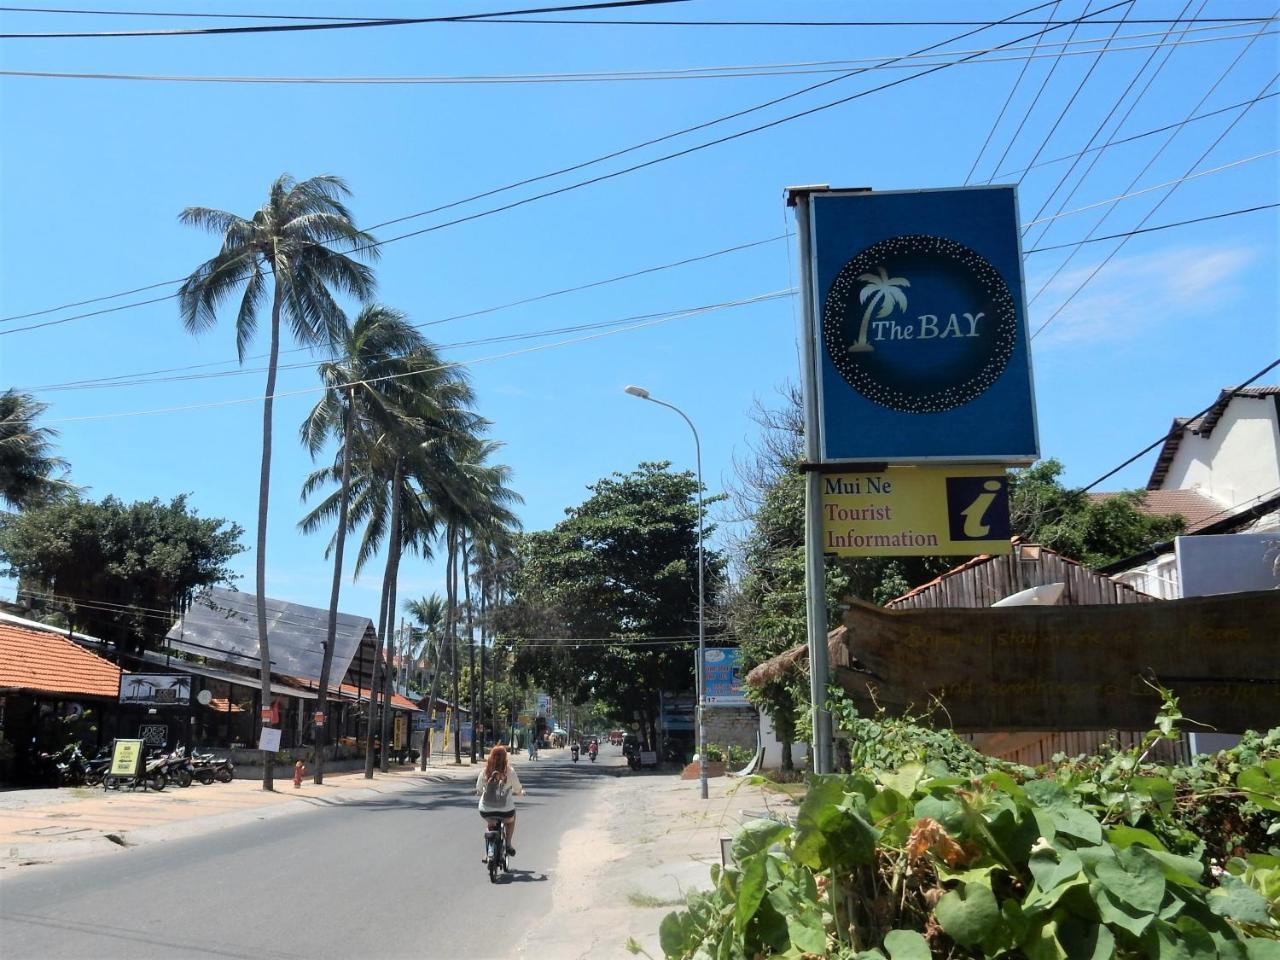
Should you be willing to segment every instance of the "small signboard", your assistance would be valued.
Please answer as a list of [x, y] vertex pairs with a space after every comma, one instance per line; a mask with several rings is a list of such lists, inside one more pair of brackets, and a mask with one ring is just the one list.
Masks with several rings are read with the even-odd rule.
[[119, 683], [118, 702], [123, 705], [158, 706], [189, 706], [191, 701], [192, 677], [184, 674], [166, 674], [162, 675], [132, 674], [121, 673]]
[[317, 727], [323, 727], [325, 723], [325, 714], [319, 710], [314, 713], [314, 725]]
[[823, 524], [822, 552], [851, 557], [1006, 554], [1011, 551], [1007, 476], [1003, 466], [890, 467], [885, 470], [823, 475], [821, 479]]
[[168, 724], [153, 723], [140, 725], [139, 730], [139, 737], [151, 746], [163, 748], [168, 743]]
[[116, 739], [113, 744], [110, 771], [110, 776], [125, 777], [132, 777], [141, 775], [143, 762], [145, 755], [145, 741], [140, 739]]
[[281, 744], [281, 729], [265, 726], [261, 729], [258, 749], [265, 752], [278, 752]]
[[707, 648], [705, 652], [703, 677], [704, 687], [704, 701], [707, 706], [745, 706], [750, 704], [742, 689], [742, 679], [740, 665], [740, 650], [734, 646], [722, 648]]

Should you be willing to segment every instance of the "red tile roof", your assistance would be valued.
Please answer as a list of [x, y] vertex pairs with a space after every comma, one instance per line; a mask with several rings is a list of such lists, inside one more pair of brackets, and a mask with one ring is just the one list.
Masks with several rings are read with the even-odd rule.
[[[1228, 507], [1215, 500], [1193, 490], [1173, 489], [1155, 489], [1145, 491], [1145, 503], [1137, 508], [1143, 513], [1154, 516], [1182, 516], [1186, 522], [1185, 533], [1192, 534], [1212, 523], [1227, 516], [1234, 508]], [[1090, 493], [1090, 498], [1098, 501], [1114, 497], [1116, 493]]]
[[[344, 683], [340, 684], [330, 683], [330, 695], [336, 695], [342, 698], [364, 702], [369, 701], [369, 688]], [[399, 694], [393, 694], [392, 701], [393, 708], [416, 712], [420, 710], [418, 704]], [[287, 681], [296, 683], [300, 686], [309, 689], [318, 689], [318, 685], [297, 678], [283, 677]]]
[[120, 669], [103, 658], [83, 649], [60, 634], [28, 629], [0, 622], [0, 689], [15, 689], [40, 693], [111, 698], [118, 698]]

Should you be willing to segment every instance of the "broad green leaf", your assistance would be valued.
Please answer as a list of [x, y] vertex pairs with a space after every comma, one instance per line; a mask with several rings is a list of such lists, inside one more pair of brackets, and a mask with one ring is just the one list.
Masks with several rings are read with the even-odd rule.
[[743, 933], [754, 916], [765, 896], [767, 889], [765, 855], [756, 855], [748, 860], [743, 870], [739, 886], [738, 898], [734, 918], [734, 927], [739, 936]]
[[938, 821], [953, 834], [963, 821], [964, 817], [964, 809], [958, 800], [950, 796], [942, 796], [930, 794], [920, 799], [915, 805], [913, 812], [914, 819], [929, 818]]
[[1057, 923], [1050, 921], [1037, 928], [1032, 929], [1022, 943], [1023, 951], [1029, 960], [1069, 960], [1068, 955], [1057, 939]]
[[1060, 852], [1055, 850], [1042, 848], [1034, 852], [1028, 860], [1028, 865], [1038, 887], [1045, 892], [1050, 891], [1082, 874], [1084, 868], [1080, 856], [1073, 851], [1064, 849]]
[[1058, 809], [1073, 808], [1075, 805], [1067, 791], [1056, 781], [1047, 779], [1028, 780], [1022, 787], [1030, 800], [1038, 806], [1048, 809]]
[[949, 936], [962, 946], [975, 948], [1000, 922], [1000, 908], [990, 887], [975, 884], [947, 892], [936, 904], [935, 913], [938, 921]]
[[662, 950], [667, 957], [685, 957], [694, 945], [694, 933], [692, 929], [691, 919], [687, 913], [673, 912], [666, 915], [661, 922], [659, 930], [659, 939]]
[[1246, 941], [1248, 960], [1280, 960], [1280, 941], [1268, 941], [1254, 938]]
[[1140, 828], [1124, 825], [1107, 828], [1107, 839], [1119, 849], [1124, 849], [1130, 846], [1137, 845], [1152, 850], [1167, 850], [1165, 846], [1155, 835], [1148, 831]]
[[1162, 960], [1216, 960], [1218, 953], [1215, 943], [1203, 926], [1190, 918], [1183, 916], [1176, 925], [1163, 921], [1156, 921], [1142, 938], [1145, 955]]
[[770, 820], [751, 820], [740, 829], [734, 837], [732, 845], [732, 854], [736, 863], [743, 864], [751, 856], [766, 850], [791, 832], [791, 828], [785, 824]]
[[884, 946], [891, 960], [931, 960], [931, 952], [927, 941], [918, 932], [907, 930], [892, 930], [884, 937]]
[[1164, 778], [1156, 777], [1135, 777], [1130, 782], [1132, 792], [1140, 797], [1148, 799], [1164, 810], [1168, 809], [1174, 799], [1175, 791], [1171, 782]]
[[1120, 852], [1115, 861], [1102, 861], [1095, 866], [1094, 871], [1098, 881], [1119, 901], [1141, 913], [1154, 914], [1158, 911], [1164, 898], [1166, 882], [1159, 865], [1141, 848], [1132, 847]]
[[905, 797], [911, 796], [915, 791], [917, 787], [925, 778], [925, 771], [922, 763], [905, 763], [896, 771], [883, 771], [878, 773], [877, 778], [882, 786], [897, 792]]
[[1102, 842], [1102, 828], [1098, 820], [1084, 810], [1076, 808], [1053, 809], [1052, 816], [1056, 832], [1060, 835], [1064, 835], [1078, 839], [1095, 846]]
[[1110, 960], [1115, 950], [1115, 937], [1106, 926], [1077, 917], [1066, 917], [1058, 921], [1056, 933], [1056, 937], [1070, 960]]
[[868, 813], [873, 823], [883, 825], [888, 821], [898, 819], [907, 820], [912, 806], [905, 796], [895, 789], [887, 787], [878, 792], [868, 805]]
[[815, 910], [804, 914], [787, 916], [786, 921], [792, 947], [808, 953], [825, 955], [827, 948], [826, 933]]
[[1100, 882], [1094, 881], [1090, 886], [1090, 893], [1103, 922], [1124, 929], [1136, 937], [1141, 936], [1155, 918], [1154, 914], [1139, 912], [1132, 907], [1117, 901]]
[[[1237, 778], [1237, 786], [1248, 794], [1250, 800], [1262, 808], [1273, 811], [1280, 811], [1280, 763], [1271, 761], [1267, 764], [1249, 767], [1241, 771]], [[1273, 764], [1276, 772], [1272, 775]]]
[[1242, 923], [1262, 925], [1271, 925], [1271, 920], [1266, 899], [1241, 879], [1230, 874], [1225, 874], [1220, 878], [1221, 886], [1211, 891], [1208, 896], [1209, 907], [1216, 914]]

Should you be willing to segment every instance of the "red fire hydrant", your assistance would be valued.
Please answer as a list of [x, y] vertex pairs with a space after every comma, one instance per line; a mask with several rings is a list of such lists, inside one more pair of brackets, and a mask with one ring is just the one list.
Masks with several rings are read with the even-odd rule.
[[298, 760], [295, 764], [293, 776], [293, 784], [296, 789], [301, 787], [305, 769], [302, 761]]

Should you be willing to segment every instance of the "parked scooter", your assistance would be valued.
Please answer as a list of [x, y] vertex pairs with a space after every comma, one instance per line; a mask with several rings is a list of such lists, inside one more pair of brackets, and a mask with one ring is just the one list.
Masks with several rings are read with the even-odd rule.
[[163, 758], [163, 767], [167, 781], [184, 788], [192, 786], [194, 778], [194, 769], [191, 761], [182, 745], [178, 745], [173, 752]]
[[111, 749], [104, 746], [93, 759], [87, 761], [85, 775], [85, 784], [92, 786], [100, 785], [110, 768], [111, 760]]
[[53, 757], [60, 785], [81, 785], [87, 783], [88, 762], [81, 751], [78, 744], [74, 744]]
[[234, 775], [234, 765], [228, 758], [217, 758], [211, 753], [203, 753], [193, 752], [191, 758], [195, 777], [203, 784], [211, 784], [216, 780], [223, 783], [231, 782]]

